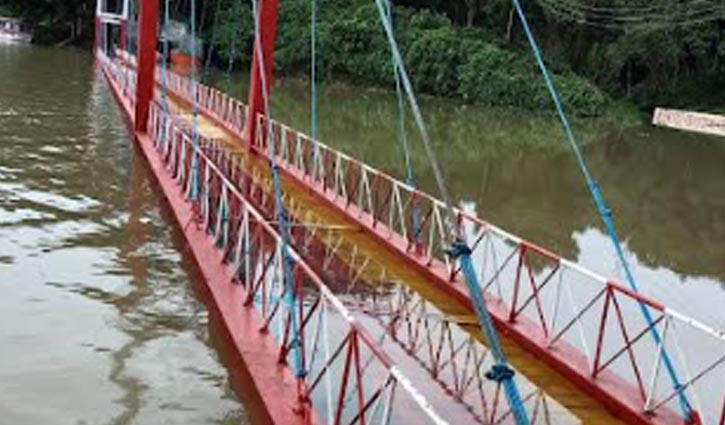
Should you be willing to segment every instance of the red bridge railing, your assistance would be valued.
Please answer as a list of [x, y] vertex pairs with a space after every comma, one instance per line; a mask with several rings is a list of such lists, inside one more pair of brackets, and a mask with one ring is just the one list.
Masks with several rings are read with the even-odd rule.
[[[391, 340], [408, 357], [413, 359], [450, 397], [449, 402], [460, 404], [470, 416], [470, 421], [485, 424], [496, 424], [513, 420], [510, 407], [503, 396], [500, 383], [487, 379], [486, 374], [494, 363], [487, 347], [461, 327], [468, 324], [465, 318], [451, 317], [443, 313], [432, 303], [398, 280], [397, 276], [342, 234], [346, 227], [326, 225], [325, 220], [298, 204], [293, 196], [285, 196], [285, 204], [292, 228], [291, 239], [311, 267], [335, 281], [334, 292], [345, 300], [357, 317], [373, 319], [371, 325], [367, 327], [380, 345]], [[246, 155], [232, 153], [220, 142], [208, 146], [210, 156], [226, 176], [232, 176], [246, 199], [253, 203], [267, 218], [274, 217], [275, 208], [270, 176], [249, 165]], [[554, 399], [520, 374], [515, 379], [524, 391], [523, 402], [532, 424], [551, 424], [578, 423], [578, 419]], [[406, 373], [412, 374], [409, 368], [402, 368]]]
[[[473, 251], [472, 257], [490, 307], [498, 321], [520, 335], [519, 342], [547, 355], [541, 359], [561, 368], [573, 381], [596, 386], [592, 391], [602, 390], [650, 417], [653, 422], [682, 423], [683, 419], [675, 415], [677, 395], [663, 371], [663, 351], [669, 352], [680, 376], [684, 377], [681, 391], [686, 391], [703, 423], [718, 424], [723, 421], [721, 410], [725, 400], [725, 334], [613, 282], [515, 235], [459, 210], [456, 223], [468, 235]], [[347, 155], [273, 120], [269, 125], [270, 131], [266, 138], [258, 137], [259, 152], [264, 153], [266, 143], [274, 143], [280, 164], [358, 221], [373, 230], [390, 245], [442, 281], [454, 283], [459, 279], [460, 267], [445, 254], [449, 244], [444, 235], [445, 206], [441, 201]], [[655, 315], [652, 327], [643, 320], [639, 309], [641, 303], [649, 306]], [[662, 344], [656, 344], [647, 335], [655, 326], [662, 337]], [[260, 128], [266, 127], [265, 117], [258, 118]]]
[[[215, 246], [224, 252], [229, 267], [238, 271], [238, 283], [246, 289], [246, 302], [241, 308], [254, 308], [263, 319], [264, 327], [258, 331], [273, 334], [279, 347], [280, 361], [293, 366], [294, 344], [299, 344], [304, 375], [299, 377], [299, 392], [301, 403], [332, 423], [363, 423], [377, 421], [400, 423], [445, 423], [410, 382], [380, 349], [344, 305], [293, 249], [288, 250], [294, 278], [294, 305], [284, 302], [289, 288], [282, 280], [284, 257], [281, 238], [273, 226], [245, 200], [233, 182], [229, 180], [206, 154], [202, 147], [213, 142], [202, 137], [195, 148], [188, 130], [164, 113], [155, 103], [151, 109], [149, 128], [158, 151], [182, 190], [189, 194], [193, 181], [193, 157], [198, 158], [198, 173], [201, 196], [196, 200], [189, 200], [189, 207], [196, 210], [198, 222], [210, 236], [210, 247]], [[300, 316], [299, 341], [294, 341], [291, 330], [293, 313]]]
[[[510, 408], [501, 393], [501, 385], [484, 377], [493, 364], [486, 347], [461, 328], [459, 324], [436, 309], [432, 304], [401, 284], [369, 286], [365, 291], [355, 291], [361, 273], [370, 260], [359, 258], [366, 264], [349, 277], [347, 290], [343, 292], [337, 284], [334, 292], [344, 294], [348, 303], [352, 303], [354, 311], [375, 319], [367, 329], [373, 329], [372, 335], [378, 346], [384, 346], [386, 340], [392, 341], [405, 352], [404, 356], [413, 358], [451, 397], [450, 402], [461, 404], [470, 416], [469, 421], [484, 424], [509, 423], [512, 419]], [[204, 153], [206, 160], [231, 182], [245, 200], [254, 204], [254, 208], [269, 220], [274, 217], [274, 201], [271, 196], [271, 181], [258, 173], [252, 177], [244, 156], [232, 153], [223, 143], [203, 138], [198, 148]], [[577, 419], [556, 401], [519, 374], [518, 378], [526, 390], [523, 400], [532, 424], [547, 424], [578, 423]], [[230, 236], [226, 228], [222, 231], [218, 223], [225, 223], [224, 215], [231, 221], [240, 214], [228, 205], [226, 195], [217, 188], [212, 196], [219, 201], [203, 207], [205, 228], [215, 225], [208, 223], [216, 217], [216, 225], [211, 233], [218, 246], [232, 247], [226, 243]], [[292, 234], [294, 245], [309, 252], [311, 240], [330, 236], [335, 230], [325, 226], [309, 226], [294, 220]], [[318, 267], [323, 273], [335, 257], [339, 243], [317, 243], [322, 250]], [[155, 135], [154, 140], [163, 140], [164, 132], [177, 131], [187, 135], [191, 132], [190, 123], [181, 119], [176, 119], [176, 130], [151, 123], [150, 129], [162, 133]], [[286, 206], [292, 212], [291, 219], [296, 219], [294, 199], [287, 198]], [[156, 118], [159, 113], [158, 105], [153, 107], [152, 118]], [[168, 161], [174, 170], [177, 161], [172, 156]], [[165, 148], [158, 147], [165, 158], [170, 156]], [[157, 104], [162, 106], [162, 99], [157, 95]], [[183, 161], [190, 162], [190, 156], [186, 154]], [[307, 264], [315, 267], [315, 262], [311, 263], [305, 258]], [[371, 289], [377, 296], [369, 297]], [[213, 93], [208, 98], [221, 97]], [[465, 420], [459, 414], [456, 420]], [[177, 89], [176, 80], [170, 79]], [[212, 102], [218, 105], [228, 102]], [[411, 368], [402, 367], [409, 373]], [[352, 262], [356, 261], [354, 252]]]
[[[446, 424], [411, 382], [379, 347], [339, 298], [332, 293], [321, 279], [291, 247], [285, 255], [281, 238], [273, 226], [242, 196], [237, 187], [217, 166], [203, 149], [214, 144], [212, 140], [200, 136], [196, 147], [187, 124], [167, 113], [156, 103], [152, 103], [149, 117], [149, 131], [158, 154], [182, 193], [191, 194], [191, 184], [199, 184], [200, 194], [196, 199], [188, 198], [188, 206], [194, 213], [194, 222], [188, 224], [199, 226], [209, 234], [209, 248], [222, 250], [227, 266], [236, 271], [237, 283], [245, 289], [245, 302], [239, 309], [254, 309], [265, 325], [258, 332], [271, 334], [278, 344], [279, 362], [294, 365], [293, 355], [298, 346], [304, 373], [298, 376], [299, 414], [310, 423], [349, 424], [377, 423]], [[101, 55], [100, 64], [120, 87], [124, 80], [119, 65]], [[289, 305], [285, 300], [290, 287], [282, 280], [285, 257], [292, 263], [294, 303]], [[291, 329], [293, 313], [300, 315], [299, 340], [293, 340]]]
[[[699, 415], [695, 420], [705, 424], [725, 425], [725, 333], [631, 291], [576, 264], [467, 213], [457, 211], [457, 223], [468, 235], [473, 247], [473, 259], [491, 309], [498, 325], [507, 329], [509, 335], [590, 393], [608, 398], [639, 414], [631, 419], [643, 423], [684, 423], [675, 412], [677, 394], [663, 372], [662, 353], [666, 350], [683, 381], [680, 391], [685, 391]], [[269, 134], [259, 136], [255, 144], [260, 155], [266, 156], [266, 143], [274, 143], [281, 168], [315, 190], [325, 199], [359, 222], [414, 264], [428, 271], [434, 281], [447, 282], [453, 289], [459, 277], [459, 265], [446, 256], [447, 242], [444, 237], [444, 206], [441, 201], [347, 155], [275, 121], [267, 123], [261, 115], [257, 118], [260, 128], [270, 127]], [[197, 98], [201, 111], [238, 135], [247, 119], [245, 107], [228, 107], [229, 102], [216, 90], [198, 84]], [[191, 102], [193, 87], [186, 78], [168, 73], [168, 89]], [[648, 305], [654, 314], [652, 327], [646, 324], [638, 311], [640, 304]], [[656, 345], [647, 335], [655, 326], [663, 339]]]

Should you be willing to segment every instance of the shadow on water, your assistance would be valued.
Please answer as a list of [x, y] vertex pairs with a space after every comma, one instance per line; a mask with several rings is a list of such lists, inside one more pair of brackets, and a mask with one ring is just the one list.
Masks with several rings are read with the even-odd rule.
[[[218, 349], [220, 344], [218, 338], [220, 324], [215, 320], [209, 320], [208, 310], [211, 306], [205, 293], [199, 291], [200, 277], [193, 261], [186, 253], [186, 247], [181, 234], [169, 226], [164, 230], [176, 251], [181, 252], [179, 263], [185, 274], [183, 283], [174, 278], [167, 284], [164, 277], [174, 273], [146, 246], [155, 227], [145, 217], [150, 208], [160, 209], [158, 218], [164, 223], [173, 223], [173, 218], [165, 203], [159, 205], [157, 201], [159, 190], [151, 181], [138, 150], [132, 165], [132, 172], [128, 203], [129, 214], [126, 228], [129, 238], [119, 251], [119, 263], [132, 272], [132, 284], [134, 289], [125, 296], [115, 299], [111, 302], [127, 320], [125, 330], [134, 337], [129, 342], [113, 354], [113, 366], [110, 378], [127, 392], [121, 401], [126, 410], [111, 421], [111, 425], [124, 425], [133, 423], [145, 403], [147, 387], [143, 382], [124, 373], [129, 359], [133, 357], [133, 352], [153, 340], [190, 332], [194, 338]], [[223, 390], [223, 397], [229, 399], [234, 397], [226, 377], [213, 370], [206, 370], [203, 365], [185, 365], [176, 358], [185, 373], [191, 373]], [[178, 299], [176, 293], [180, 285], [189, 285], [188, 280], [194, 283], [194, 295], [204, 303], [188, 303], [187, 299]], [[242, 411], [230, 411], [223, 417], [212, 422], [218, 424], [243, 424], [248, 422]], [[193, 412], [194, 408], [180, 401], [169, 401], [161, 408], [183, 412]], [[177, 382], [178, 391], [188, 391], [182, 382]], [[149, 303], [165, 305], [162, 309], [150, 308]], [[187, 298], [192, 288], [183, 288]], [[153, 276], [152, 270], [160, 271], [160, 276]], [[170, 285], [159, 292], [159, 286]]]

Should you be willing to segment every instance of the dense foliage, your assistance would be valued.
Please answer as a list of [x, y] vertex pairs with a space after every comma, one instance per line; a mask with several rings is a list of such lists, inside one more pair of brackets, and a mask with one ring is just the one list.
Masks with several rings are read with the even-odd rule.
[[0, 0], [0, 15], [20, 16], [36, 25], [36, 42], [47, 43], [68, 40], [75, 40], [90, 39], [92, 35], [92, 21], [95, 8], [95, 0]]
[[[537, 69], [526, 51], [504, 46], [489, 37], [480, 29], [456, 27], [445, 15], [408, 7], [396, 7], [394, 14], [396, 33], [403, 50], [407, 67], [418, 90], [423, 93], [459, 97], [477, 103], [534, 108], [549, 107], [549, 98]], [[318, 24], [318, 71], [329, 78], [340, 78], [360, 84], [393, 87], [394, 82], [390, 48], [384, 35], [377, 9], [371, 1], [351, 9], [349, 0], [324, 0], [320, 8]], [[278, 72], [299, 74], [308, 71], [310, 64], [310, 21], [299, 17], [310, 17], [310, 4], [308, 0], [284, 0], [280, 16], [277, 50], [275, 60]], [[567, 105], [578, 114], [588, 116], [601, 114], [609, 98], [594, 85], [570, 71], [557, 73], [556, 79]], [[241, 51], [237, 50], [235, 54], [248, 61], [251, 56], [251, 27], [244, 38], [247, 42]], [[230, 54], [218, 32], [215, 41], [225, 61]], [[221, 25], [217, 31], [227, 31]]]
[[[720, 0], [522, 0], [537, 37], [541, 42], [567, 106], [582, 115], [597, 115], [610, 99], [628, 98], [645, 107], [663, 103], [675, 106], [721, 107], [725, 96], [725, 3]], [[548, 105], [547, 97], [509, 0], [394, 0], [396, 30], [415, 84], [421, 92], [457, 97], [486, 104], [537, 108]], [[327, 77], [344, 78], [360, 84], [392, 86], [392, 74], [389, 50], [372, 0], [318, 0], [320, 11], [318, 34], [320, 71]], [[213, 45], [212, 62], [224, 67], [246, 65], [251, 55], [251, 13], [249, 0], [196, 0], [200, 26], [208, 45]], [[67, 38], [69, 30], [72, 37], [89, 39], [95, 0], [0, 0], [0, 8], [22, 15], [45, 28], [53, 29], [46, 38]], [[309, 68], [309, 24], [310, 0], [281, 0], [277, 63], [279, 72], [301, 74]], [[181, 20], [188, 19], [191, 0], [171, 0], [174, 16]]]

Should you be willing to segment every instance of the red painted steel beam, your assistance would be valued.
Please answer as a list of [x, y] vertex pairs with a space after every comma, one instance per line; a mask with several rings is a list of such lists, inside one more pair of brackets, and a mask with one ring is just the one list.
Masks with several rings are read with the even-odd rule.
[[[200, 281], [213, 308], [212, 315], [221, 319], [224, 331], [229, 337], [223, 353], [228, 364], [234, 385], [254, 425], [308, 425], [306, 418], [298, 414], [296, 410], [299, 405], [297, 390], [297, 380], [287, 366], [277, 361], [279, 349], [271, 334], [259, 332], [263, 325], [263, 320], [252, 307], [244, 308], [245, 292], [242, 286], [231, 283], [233, 274], [223, 261], [224, 252], [210, 248], [210, 239], [203, 228], [188, 224], [193, 222], [193, 212], [173, 177], [169, 174], [150, 137], [144, 132], [132, 131], [136, 144], [142, 153], [166, 203], [170, 208], [178, 229], [182, 232], [190, 252], [201, 276]], [[123, 97], [121, 88], [107, 75], [107, 79], [131, 129], [135, 128], [134, 121], [134, 112], [129, 102]], [[317, 418], [311, 418], [312, 423], [317, 423]]]
[[135, 131], [145, 133], [148, 121], [149, 107], [150, 101], [152, 100], [155, 86], [155, 72], [156, 50], [158, 35], [159, 4], [158, 0], [142, 0], [141, 4], [139, 24], [138, 45], [137, 85], [135, 113]]
[[[254, 52], [251, 65], [248, 101], [248, 117], [255, 117], [259, 114], [265, 115], [266, 111], [262, 87], [262, 77], [260, 69], [258, 48], [261, 44], [264, 64], [264, 77], [267, 93], [270, 93], [274, 63], [274, 52], [279, 4], [279, 0], [259, 0], [259, 32], [256, 36], [262, 38], [254, 41]], [[251, 146], [250, 141], [255, 140], [257, 123], [257, 119], [248, 119], [243, 132], [244, 138], [247, 142], [247, 146]]]
[[[643, 411], [637, 401], [639, 397], [637, 389], [609, 370], [600, 371], [597, 380], [588, 374], [588, 360], [582, 352], [569, 344], [561, 343], [555, 351], [548, 348], [547, 341], [540, 329], [540, 325], [525, 317], [521, 317], [514, 323], [508, 322], [509, 310], [503, 308], [495, 302], [490, 302], [489, 308], [498, 329], [575, 385], [597, 400], [613, 414], [628, 423], [640, 425], [665, 424], [680, 424], [683, 420], [677, 413], [669, 409], [665, 409], [655, 416], [650, 415]], [[456, 299], [467, 308], [472, 309], [471, 301], [464, 285], [458, 281], [452, 283], [447, 269], [441, 264], [430, 265], [426, 259], [409, 255], [408, 242], [398, 235], [391, 236], [383, 226], [375, 226], [375, 218], [367, 217], [367, 214], [359, 215], [356, 207], [350, 206], [343, 200], [336, 197], [332, 192], [323, 190], [320, 184], [310, 184], [309, 178], [298, 170], [290, 169], [281, 163], [280, 170], [298, 183], [309, 188], [322, 203], [339, 211], [349, 218], [365, 232], [383, 244], [389, 252], [397, 256], [411, 268], [420, 272], [429, 281]], [[202, 107], [200, 111], [204, 116], [233, 137], [244, 137], [211, 112]], [[531, 250], [551, 259], [558, 259], [558, 257], [532, 245], [527, 245], [527, 250]], [[266, 150], [253, 147], [251, 151], [263, 158], [267, 158]], [[658, 304], [647, 299], [646, 303], [655, 309], [663, 307]], [[616, 285], [616, 291], [627, 293], [624, 289]], [[188, 104], [188, 100], [181, 97], [178, 99]]]
[[101, 30], [101, 23], [100, 19], [97, 15], [95, 18], [94, 27], [94, 59], [95, 57], [95, 51], [96, 51], [100, 48]]
[[123, 19], [121, 23], [120, 28], [120, 33], [119, 48], [124, 51], [126, 51], [127, 27], [128, 27], [127, 20]]
[[103, 0], [96, 0], [96, 12], [94, 22], [94, 60], [96, 57], [96, 51], [100, 48], [101, 28], [101, 21], [99, 15], [102, 11], [104, 2]]

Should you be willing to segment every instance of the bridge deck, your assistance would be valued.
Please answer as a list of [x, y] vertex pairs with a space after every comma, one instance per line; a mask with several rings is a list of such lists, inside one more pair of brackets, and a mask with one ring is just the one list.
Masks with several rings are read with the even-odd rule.
[[[456, 321], [480, 342], [485, 340], [469, 309], [455, 299], [427, 281], [427, 277], [413, 270], [386, 246], [366, 233], [360, 231], [354, 221], [319, 200], [317, 196], [295, 179], [283, 174], [282, 179], [288, 205], [294, 204], [294, 214], [308, 224], [332, 228], [336, 238], [321, 238], [326, 243], [332, 241], [339, 246], [337, 252], [346, 262], [362, 274], [363, 280], [368, 283], [379, 283], [380, 275], [385, 276], [385, 281], [400, 283], [414, 290], [438, 308], [440, 312]], [[529, 380], [585, 424], [611, 424], [622, 423], [607, 410], [595, 399], [583, 392], [563, 376], [550, 368], [509, 338], [502, 334], [502, 343], [512, 365]], [[220, 127], [213, 121], [201, 114], [198, 120], [200, 133], [224, 142], [226, 148], [243, 158], [249, 168], [245, 171], [268, 181], [270, 177], [270, 168], [266, 160], [247, 151], [242, 140], [236, 135]], [[553, 423], [560, 424], [571, 422], [569, 415], [550, 406]], [[189, 105], [177, 98], [172, 98], [173, 106], [181, 109], [184, 117], [191, 122]], [[355, 258], [369, 258], [363, 270], [361, 261], [351, 258], [351, 251], [356, 251]]]
[[[162, 108], [154, 104], [149, 125], [158, 150], [164, 152], [167, 170], [176, 170], [179, 160], [188, 168], [193, 151], [207, 164], [214, 163], [210, 181], [208, 164], [202, 173], [204, 207], [195, 200], [196, 208], [208, 211], [212, 207], [214, 237], [218, 239], [229, 189], [253, 209], [269, 233], [275, 225], [274, 202], [268, 163], [272, 146], [282, 175], [286, 207], [292, 219], [292, 241], [315, 284], [330, 287], [355, 315], [376, 341], [433, 404], [433, 408], [461, 421], [455, 413], [461, 405], [482, 423], [508, 423], [506, 407], [495, 384], [482, 377], [490, 366], [490, 357], [471, 313], [471, 305], [456, 262], [447, 258], [442, 202], [282, 124], [255, 116], [261, 129], [252, 145], [240, 140], [247, 116], [245, 105], [216, 91], [170, 72], [168, 85], [172, 96], [173, 138], [162, 130], [169, 123]], [[723, 376], [725, 334], [681, 314], [465, 212], [455, 212], [459, 225], [469, 236], [473, 260], [510, 360], [518, 372], [517, 380], [534, 423], [617, 423], [611, 412], [623, 421], [640, 424], [722, 423], [725, 418], [725, 403], [720, 392]], [[121, 52], [119, 61], [101, 60], [123, 103], [134, 103], [136, 59]], [[687, 381], [687, 394], [678, 399], [678, 391], [661, 373], [666, 344], [675, 372]], [[195, 89], [199, 100], [201, 143], [192, 145], [190, 103]], [[232, 209], [229, 235], [239, 243], [236, 256], [243, 251], [242, 216]], [[689, 422], [676, 412], [686, 397], [697, 403]], [[249, 285], [257, 279], [248, 269], [238, 269], [240, 284]], [[658, 346], [645, 335], [656, 332], [668, 338]], [[247, 259], [266, 270], [265, 255]], [[655, 315], [649, 326], [642, 318], [643, 307]], [[173, 178], [190, 188], [187, 172]], [[217, 239], [215, 248], [226, 249], [234, 245]], [[370, 325], [382, 325], [374, 336]]]

